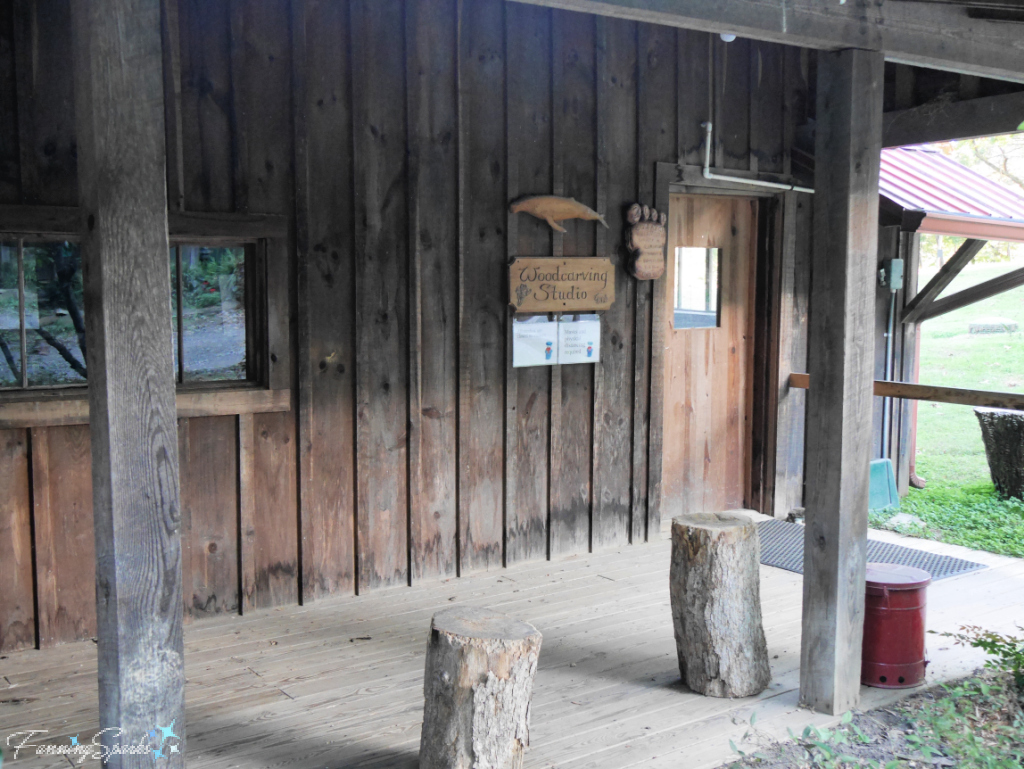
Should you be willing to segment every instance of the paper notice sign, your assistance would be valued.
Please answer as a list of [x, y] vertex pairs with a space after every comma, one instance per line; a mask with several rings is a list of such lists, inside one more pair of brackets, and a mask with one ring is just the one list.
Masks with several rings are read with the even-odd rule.
[[558, 361], [558, 323], [546, 321], [536, 322], [513, 322], [513, 367], [546, 366], [554, 366]]
[[600, 361], [600, 345], [601, 327], [600, 320], [581, 320], [558, 323], [559, 338], [558, 343], [558, 364], [592, 363]]

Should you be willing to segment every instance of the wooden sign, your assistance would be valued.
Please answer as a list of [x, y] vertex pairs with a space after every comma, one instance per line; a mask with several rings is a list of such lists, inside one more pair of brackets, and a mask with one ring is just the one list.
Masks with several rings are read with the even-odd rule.
[[615, 270], [609, 258], [587, 257], [562, 258], [554, 257], [521, 257], [513, 260], [510, 266], [510, 303], [517, 313], [595, 312], [609, 309], [614, 300], [615, 292], [614, 282]]
[[626, 269], [639, 280], [656, 280], [664, 274], [666, 268], [665, 245], [667, 240], [666, 215], [636, 203], [630, 207], [626, 218], [630, 225], [627, 240], [627, 247], [632, 255]]

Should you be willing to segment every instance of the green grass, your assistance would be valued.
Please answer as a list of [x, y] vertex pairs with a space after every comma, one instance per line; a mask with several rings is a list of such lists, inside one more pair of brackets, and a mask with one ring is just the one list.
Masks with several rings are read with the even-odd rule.
[[[902, 510], [926, 521], [926, 530], [906, 530], [902, 533], [919, 535], [992, 552], [1024, 557], [1024, 502], [1000, 499], [992, 486], [979, 426], [972, 407], [924, 402], [918, 403], [917, 474], [928, 482], [925, 490], [912, 489], [902, 503]], [[1024, 392], [1024, 333], [1007, 334], [969, 335], [968, 323], [982, 317], [1000, 317], [1016, 321], [1024, 330], [1024, 288], [1019, 288], [923, 323], [919, 380], [925, 384], [1007, 392]], [[1022, 266], [1018, 263], [971, 265], [942, 294], [948, 295]], [[872, 526], [883, 527], [892, 513], [872, 513]], [[934, 271], [922, 272], [919, 283], [924, 286]]]

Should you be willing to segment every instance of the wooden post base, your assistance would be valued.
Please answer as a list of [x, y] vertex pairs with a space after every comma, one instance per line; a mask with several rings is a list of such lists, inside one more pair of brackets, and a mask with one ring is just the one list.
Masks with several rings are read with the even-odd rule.
[[520, 769], [528, 741], [529, 707], [542, 637], [533, 625], [493, 612], [470, 607], [453, 607], [433, 616], [427, 652], [424, 685], [425, 706], [420, 752], [420, 769], [472, 769], [477, 766], [495, 769]]
[[671, 602], [680, 671], [684, 682], [695, 692], [718, 697], [742, 697], [755, 695], [767, 687], [771, 679], [766, 642], [763, 630], [759, 589], [759, 539], [756, 525], [750, 517], [738, 511], [691, 514], [673, 519], [670, 582]]

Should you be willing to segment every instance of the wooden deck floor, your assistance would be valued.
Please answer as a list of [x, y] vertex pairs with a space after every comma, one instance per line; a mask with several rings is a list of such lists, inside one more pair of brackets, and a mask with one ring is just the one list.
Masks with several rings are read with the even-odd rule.
[[[830, 719], [797, 708], [801, 576], [771, 568], [761, 570], [764, 616], [774, 678], [768, 691], [747, 700], [711, 700], [689, 692], [679, 681], [668, 601], [669, 543], [660, 543], [492, 572], [441, 583], [203, 622], [186, 629], [188, 766], [209, 769], [242, 767], [416, 767], [422, 709], [422, 678], [426, 634], [432, 612], [459, 603], [489, 606], [534, 623], [544, 635], [532, 711], [531, 747], [525, 760], [528, 767], [713, 767], [733, 757], [728, 740], [740, 740], [754, 711], [762, 734], [779, 735]], [[0, 741], [22, 729], [48, 729], [39, 741], [68, 743], [68, 734], [86, 742], [98, 728], [94, 644], [78, 644], [42, 651], [17, 652], [0, 659]], [[1024, 618], [1024, 561], [972, 553], [992, 568], [937, 583], [930, 590], [929, 627], [952, 630], [965, 621], [1007, 631]], [[972, 671], [983, 657], [936, 640], [930, 644], [930, 681]], [[8, 767], [68, 766], [65, 758], [13, 755], [7, 750]], [[891, 701], [900, 694], [865, 688], [864, 707]], [[933, 546], [963, 555], [963, 549]]]

